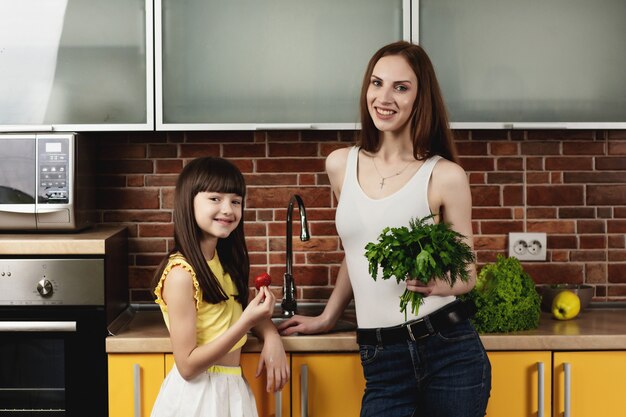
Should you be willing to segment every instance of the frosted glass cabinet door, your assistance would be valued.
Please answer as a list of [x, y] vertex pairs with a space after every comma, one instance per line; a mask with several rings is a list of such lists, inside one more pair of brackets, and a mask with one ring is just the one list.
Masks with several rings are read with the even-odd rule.
[[0, 5], [0, 131], [23, 130], [126, 130], [153, 129], [153, 8], [151, 0], [1, 0]]
[[384, 44], [403, 39], [410, 39], [410, 0], [404, 0], [186, 0], [157, 0], [155, 4], [156, 82], [157, 129], [198, 129], [215, 130], [283, 128], [341, 128], [354, 129], [358, 121], [358, 97], [364, 70], [371, 55]]
[[487, 127], [523, 127], [626, 128], [626, 46], [626, 0], [604, 0], [600, 2], [584, 0], [475, 0], [466, 2], [455, 0], [420, 0], [419, 5], [419, 33], [417, 41], [427, 50], [435, 66], [454, 127], [466, 128]]

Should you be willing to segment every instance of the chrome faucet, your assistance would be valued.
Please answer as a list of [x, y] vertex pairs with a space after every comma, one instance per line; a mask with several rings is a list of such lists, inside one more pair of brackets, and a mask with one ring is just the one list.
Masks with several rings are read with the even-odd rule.
[[295, 194], [290, 199], [287, 211], [286, 222], [286, 271], [284, 275], [284, 279], [283, 298], [281, 304], [283, 317], [290, 317], [297, 313], [296, 288], [292, 273], [293, 254], [292, 245], [293, 236], [292, 229], [292, 219], [294, 202], [297, 202], [300, 217], [301, 231], [300, 237], [301, 241], [305, 241], [309, 240], [310, 236], [308, 229], [305, 206], [302, 199], [299, 195]]

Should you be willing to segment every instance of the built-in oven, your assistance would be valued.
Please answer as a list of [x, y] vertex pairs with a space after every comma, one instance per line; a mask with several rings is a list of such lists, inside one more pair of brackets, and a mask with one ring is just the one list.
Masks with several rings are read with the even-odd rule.
[[105, 348], [105, 339], [107, 335], [107, 315], [105, 311], [105, 260], [101, 258], [72, 258], [34, 259], [20, 258], [16, 259], [0, 259], [0, 417], [49, 416], [104, 417], [108, 416], [107, 401], [107, 368]]

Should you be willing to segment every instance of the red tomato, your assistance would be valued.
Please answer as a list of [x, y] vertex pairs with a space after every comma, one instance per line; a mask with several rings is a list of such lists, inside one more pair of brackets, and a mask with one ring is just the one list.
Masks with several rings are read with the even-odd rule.
[[255, 277], [254, 282], [256, 288], [258, 291], [261, 287], [268, 286], [271, 284], [271, 279], [270, 275], [265, 272]]

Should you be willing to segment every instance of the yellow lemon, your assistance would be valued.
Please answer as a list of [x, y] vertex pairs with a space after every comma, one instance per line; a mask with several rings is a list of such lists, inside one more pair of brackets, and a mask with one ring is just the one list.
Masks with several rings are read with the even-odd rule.
[[554, 317], [560, 320], [567, 320], [575, 318], [580, 313], [580, 299], [573, 291], [565, 290], [560, 292], [554, 297], [551, 310]]

